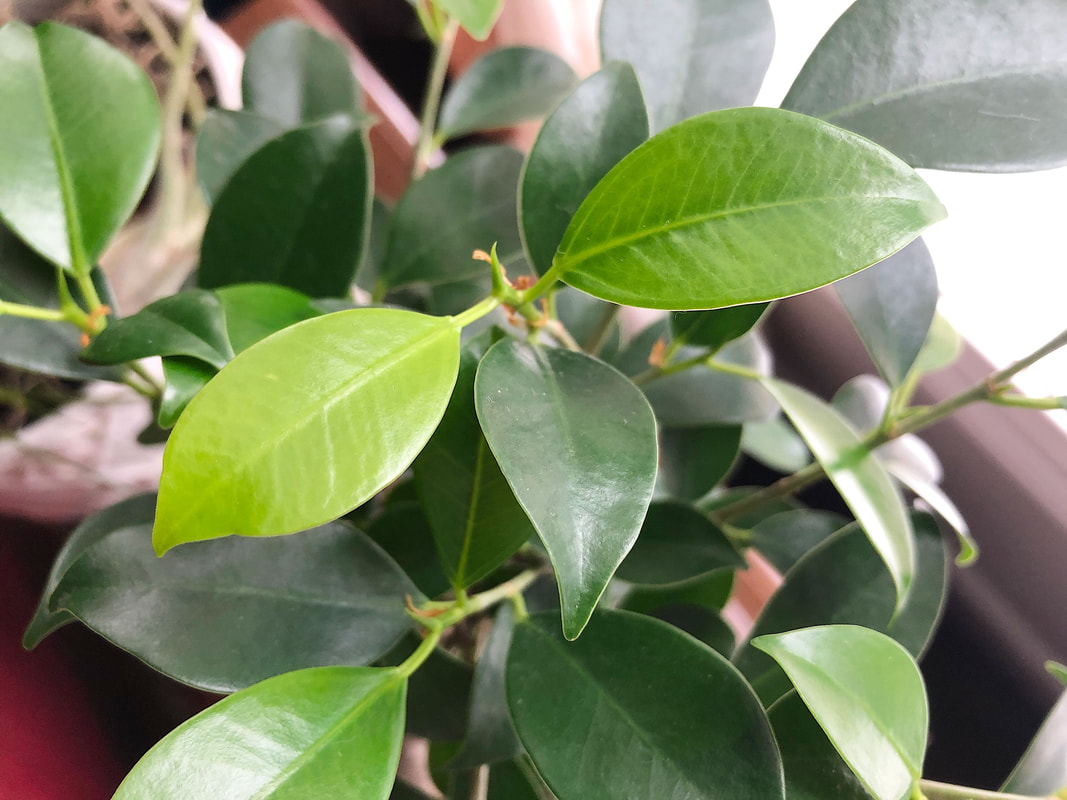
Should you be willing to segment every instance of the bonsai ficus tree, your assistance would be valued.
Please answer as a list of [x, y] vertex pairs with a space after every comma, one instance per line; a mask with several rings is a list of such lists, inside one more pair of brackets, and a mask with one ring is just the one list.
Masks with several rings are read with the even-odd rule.
[[[180, 128], [193, 49], [189, 22], [172, 52], [175, 72], [161, 111], [144, 75], [97, 38], [53, 23], [0, 29], [0, 360], [63, 378], [123, 380], [149, 398], [166, 447], [159, 495], [130, 498], [85, 520], [59, 555], [25, 639], [28, 647], [75, 618], [176, 681], [226, 696], [159, 742], [127, 776], [117, 799], [421, 798], [396, 775], [404, 734], [430, 739], [433, 776], [450, 798], [901, 800], [1067, 796], [1067, 705], [1062, 700], [1000, 793], [924, 780], [928, 701], [917, 662], [934, 632], [945, 595], [949, 560], [937, 519], [956, 529], [961, 564], [976, 552], [916, 432], [971, 402], [1055, 409], [1057, 398], [1024, 398], [1011, 387], [1015, 374], [1067, 342], [1067, 333], [959, 395], [929, 407], [911, 402], [920, 377], [951, 362], [959, 342], [936, 313], [937, 275], [919, 235], [947, 213], [914, 167], [999, 172], [1067, 164], [1067, 6], [1056, 0], [858, 0], [821, 40], [780, 109], [751, 108], [774, 46], [767, 0], [605, 1], [599, 29], [603, 68], [581, 82], [559, 58], [531, 47], [490, 50], [444, 92], [446, 66], [458, 28], [484, 39], [502, 0], [417, 0], [418, 15], [435, 48], [410, 186], [393, 208], [376, 199], [361, 97], [342, 47], [291, 21], [266, 29], [247, 51], [243, 112], [213, 111], [200, 126], [194, 163], [207, 216], [194, 286], [121, 317], [95, 264], [139, 201], [154, 170], [182, 171]], [[758, 325], [776, 300], [833, 283], [881, 375], [852, 380], [829, 402], [774, 376]], [[718, 614], [750, 548], [778, 568], [785, 581], [741, 642]], [[545, 120], [528, 155], [499, 144], [449, 142], [535, 117]], [[741, 451], [785, 474], [767, 487], [732, 486], [731, 469]], [[827, 478], [856, 519], [800, 505], [795, 492]], [[669, 311], [638, 333], [621, 330], [620, 306]], [[180, 212], [193, 201], [174, 202], [172, 179], [156, 201]], [[917, 495], [938, 517], [908, 508]]]

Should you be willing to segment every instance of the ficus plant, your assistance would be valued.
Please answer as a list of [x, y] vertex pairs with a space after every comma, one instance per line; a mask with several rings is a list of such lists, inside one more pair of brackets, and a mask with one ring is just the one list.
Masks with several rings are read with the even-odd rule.
[[[967, 391], [931, 407], [912, 403], [919, 379], [953, 360], [959, 341], [936, 312], [937, 276], [920, 234], [947, 213], [914, 167], [997, 172], [1067, 164], [1067, 6], [1054, 0], [857, 0], [820, 42], [779, 109], [752, 107], [775, 43], [767, 0], [685, 0], [653, 14], [638, 0], [605, 0], [599, 26], [603, 68], [581, 81], [558, 57], [530, 47], [490, 50], [445, 90], [446, 66], [459, 28], [484, 39], [503, 0], [419, 0], [413, 5], [435, 49], [409, 188], [393, 207], [376, 198], [361, 94], [341, 46], [292, 21], [267, 28], [247, 50], [243, 111], [212, 111], [199, 128], [194, 165], [207, 215], [194, 285], [123, 317], [113, 307], [97, 259], [136, 207], [160, 159], [161, 112], [144, 74], [97, 38], [53, 23], [0, 29], [0, 361], [47, 375], [126, 382], [147, 397], [166, 447], [158, 496], [131, 497], [84, 520], [59, 554], [24, 640], [28, 647], [75, 619], [180, 683], [227, 695], [165, 737], [132, 769], [116, 799], [424, 798], [396, 775], [405, 733], [429, 740], [434, 780], [451, 799], [902, 799], [1067, 797], [1067, 701], [1061, 701], [1001, 792], [947, 786], [922, 777], [929, 716], [919, 660], [939, 620], [951, 563], [939, 523], [958, 534], [960, 565], [977, 555], [963, 519], [938, 486], [940, 468], [915, 433], [971, 402], [1057, 409], [1059, 398], [1026, 398], [1011, 387], [1015, 374], [1067, 342], [1066, 333]], [[829, 403], [774, 375], [759, 327], [774, 301], [832, 283], [881, 375], [850, 380]], [[749, 634], [738, 641], [720, 611], [751, 550], [785, 576]], [[531, 152], [453, 139], [544, 118]], [[735, 486], [729, 476], [741, 452], [785, 474], [766, 487]], [[855, 519], [800, 504], [796, 492], [828, 478]], [[183, 108], [191, 48], [181, 47], [162, 119]], [[669, 311], [634, 333], [623, 306]]]

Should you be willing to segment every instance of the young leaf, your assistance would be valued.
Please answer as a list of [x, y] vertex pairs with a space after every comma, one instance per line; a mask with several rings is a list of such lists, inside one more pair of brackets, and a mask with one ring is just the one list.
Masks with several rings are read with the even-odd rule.
[[1064, 693], [1052, 709], [1025, 753], [1012, 772], [1001, 791], [1021, 795], [1044, 796], [1067, 790], [1067, 693]]
[[798, 471], [812, 462], [812, 457], [810, 451], [804, 441], [790, 424], [780, 416], [775, 416], [769, 419], [748, 421], [744, 424], [741, 439], [741, 450], [748, 456], [774, 470], [787, 474]]
[[354, 667], [324, 667], [283, 674], [227, 697], [177, 728], [153, 748], [138, 763], [116, 792], [114, 800], [293, 800], [311, 797], [357, 797], [361, 800], [387, 800], [394, 781], [404, 732], [405, 679], [397, 670]]
[[648, 138], [649, 128], [644, 100], [633, 68], [628, 64], [612, 62], [584, 81], [545, 121], [526, 161], [520, 187], [520, 225], [528, 256], [537, 273], [546, 272], [571, 219], [587, 195], [612, 167]]
[[865, 139], [807, 117], [771, 109], [743, 108], [708, 113], [677, 125], [649, 140], [617, 165], [590, 193], [570, 223], [553, 263], [566, 283], [603, 299], [622, 304], [678, 310], [708, 309], [771, 300], [807, 291], [852, 274], [894, 253], [946, 213], [930, 189], [908, 165]]
[[[1009, 13], [985, 0], [952, 0], [935, 4], [920, 0], [859, 0], [847, 10], [824, 37], [804, 67], [783, 103], [783, 107], [825, 119], [875, 140], [917, 167], [971, 171], [1006, 172], [1051, 168], [1067, 162], [1067, 119], [1062, 100], [1067, 90], [1067, 8], [1055, 0], [1018, 0]], [[984, 41], [986, 46], [974, 49], [973, 41]]]
[[449, 579], [443, 572], [434, 539], [423, 509], [415, 500], [394, 500], [395, 490], [388, 498], [389, 506], [366, 529], [368, 536], [390, 555], [426, 596], [432, 598], [437, 597], [450, 587]]
[[671, 327], [673, 338], [689, 345], [705, 347], [717, 351], [728, 343], [744, 335], [755, 326], [769, 307], [765, 302], [719, 309], [711, 311], [679, 312], [671, 315]]
[[915, 569], [914, 535], [899, 492], [876, 457], [864, 447], [859, 437], [851, 427], [832, 407], [813, 395], [791, 384], [768, 378], [762, 382], [775, 397], [805, 440], [885, 562], [897, 588], [897, 609], [904, 607]]
[[579, 636], [609, 580], [636, 539], [653, 491], [657, 464], [656, 427], [652, 412], [640, 391], [615, 370], [585, 354], [561, 350], [546, 350], [516, 341], [500, 341], [487, 353], [478, 370], [475, 386], [476, 407], [481, 427], [502, 471], [544, 543], [556, 571], [562, 606], [563, 630], [569, 640]]
[[225, 287], [214, 291], [225, 311], [226, 331], [235, 353], [239, 353], [270, 335], [299, 322], [318, 316], [322, 313], [306, 295], [281, 286], [269, 284], [243, 284]]
[[480, 131], [507, 127], [522, 121], [543, 116], [552, 110], [571, 90], [577, 81], [574, 70], [555, 54], [538, 48], [517, 46], [492, 49], [472, 63], [452, 85], [444, 96], [436, 135], [443, 140]]
[[154, 171], [160, 139], [160, 116], [155, 91], [142, 69], [95, 35], [47, 21], [32, 29], [14, 20], [0, 30], [0, 108], [4, 109], [0, 138], [5, 143], [0, 153], [0, 217], [34, 249], [53, 262], [76, 273], [88, 274], [113, 235], [133, 212]]
[[177, 544], [233, 534], [264, 536], [291, 533], [319, 525], [355, 508], [403, 472], [430, 438], [448, 403], [458, 370], [459, 332], [452, 320], [391, 309], [357, 309], [311, 319], [282, 331], [241, 353], [194, 398], [175, 427], [165, 453], [154, 539], [160, 554]]
[[348, 54], [342, 45], [299, 21], [289, 19], [275, 23], [263, 29], [247, 47], [242, 78], [242, 89], [245, 108], [288, 127], [321, 120], [334, 114], [357, 115], [360, 107], [360, 95]]
[[770, 62], [775, 40], [774, 22], [769, 2], [762, 0], [673, 0], [650, 13], [650, 8], [639, 0], [605, 0], [600, 17], [600, 40], [603, 60], [627, 61], [634, 65], [645, 93], [654, 129], [658, 131], [696, 114], [717, 109], [751, 105], [755, 100]]
[[219, 109], [211, 109], [200, 128], [196, 145], [196, 177], [209, 205], [215, 201], [234, 172], [260, 147], [283, 133], [285, 127], [275, 120], [248, 112]]
[[203, 288], [215, 288], [245, 282], [279, 283], [314, 296], [347, 296], [366, 247], [373, 187], [372, 168], [365, 134], [348, 117], [333, 117], [286, 132], [261, 147], [237, 169], [218, 196], [204, 233], [198, 281]]
[[474, 403], [475, 376], [481, 359], [492, 345], [507, 335], [495, 328], [466, 342], [461, 353], [459, 373], [448, 408], [436, 432], [414, 463], [415, 482], [422, 507], [430, 524], [442, 563], [453, 584], [464, 589], [491, 573], [536, 533], [500, 470], [480, 429]]
[[848, 523], [845, 519], [834, 513], [810, 509], [795, 509], [776, 514], [762, 521], [752, 528], [748, 542], [780, 572], [785, 573], [803, 556]]
[[678, 429], [665, 428], [660, 431], [660, 457], [656, 488], [658, 493], [683, 500], [694, 501], [708, 494], [729, 472], [738, 454], [741, 432], [741, 426], [708, 426], [696, 428]]
[[172, 428], [193, 398], [204, 388], [217, 372], [215, 368], [198, 359], [180, 356], [162, 358], [164, 385], [157, 413], [157, 424], [164, 430]]
[[895, 386], [903, 382], [919, 354], [935, 314], [938, 296], [937, 276], [930, 253], [922, 239], [918, 239], [891, 257], [834, 285], [873, 361], [888, 382]]
[[432, 0], [433, 4], [457, 20], [464, 29], [476, 40], [483, 41], [488, 37], [503, 7], [504, 0]]
[[883, 634], [859, 626], [833, 625], [806, 629], [755, 639], [752, 644], [775, 658], [790, 677], [799, 694], [842, 757], [877, 800], [899, 800], [920, 776], [927, 740], [928, 708], [925, 687], [917, 665], [902, 646]]
[[780, 759], [765, 716], [750, 688], [723, 657], [665, 623], [627, 612], [599, 612], [580, 641], [568, 643], [556, 633], [553, 614], [539, 615], [516, 626], [507, 666], [507, 697], [518, 735], [547, 784], [562, 798], [730, 798], [734, 800], [767, 800], [784, 798]]

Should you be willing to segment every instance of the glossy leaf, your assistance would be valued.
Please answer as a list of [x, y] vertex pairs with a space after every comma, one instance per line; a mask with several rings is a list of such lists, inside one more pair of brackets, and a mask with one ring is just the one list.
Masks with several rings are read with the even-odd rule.
[[218, 298], [205, 290], [189, 290], [158, 300], [134, 315], [115, 320], [89, 344], [82, 356], [90, 362], [115, 365], [153, 356], [185, 356], [197, 359], [220, 370], [234, 355], [227, 333], [223, 307]]
[[690, 506], [672, 501], [661, 501], [650, 504], [637, 541], [616, 572], [618, 577], [631, 583], [659, 585], [683, 582], [716, 570], [743, 568], [746, 563], [722, 531], [706, 516]]
[[804, 441], [790, 424], [779, 415], [765, 420], [756, 420], [745, 423], [742, 431], [741, 448], [744, 453], [767, 467], [786, 474], [796, 472], [811, 463], [812, 457], [810, 451]]
[[196, 151], [196, 176], [208, 203], [213, 203], [236, 170], [260, 147], [283, 133], [285, 126], [276, 120], [248, 112], [219, 109], [211, 109], [201, 126], [197, 136]]
[[464, 29], [475, 39], [481, 41], [486, 39], [491, 31], [504, 4], [504, 0], [431, 0], [435, 5], [457, 20]]
[[270, 335], [299, 322], [321, 315], [321, 313], [306, 295], [281, 286], [269, 284], [241, 284], [217, 289], [215, 293], [224, 309], [227, 334], [235, 353], [239, 353]]
[[656, 487], [658, 493], [684, 500], [696, 500], [708, 494], [728, 473], [737, 458], [742, 429], [738, 426], [708, 426], [700, 428], [675, 429], [665, 428], [660, 431], [660, 460]]
[[569, 223], [584, 199], [609, 170], [649, 137], [649, 128], [644, 99], [633, 68], [629, 64], [612, 62], [584, 81], [545, 121], [526, 161], [520, 187], [520, 213], [522, 233], [529, 258], [538, 274], [546, 272]]
[[748, 542], [778, 570], [784, 574], [803, 556], [847, 524], [845, 519], [834, 513], [810, 509], [796, 509], [776, 514], [762, 521], [752, 528]]
[[722, 108], [751, 105], [755, 100], [770, 62], [775, 40], [774, 23], [769, 3], [765, 0], [673, 0], [652, 12], [639, 0], [606, 0], [601, 13], [600, 36], [602, 57], [605, 61], [615, 59], [633, 63], [646, 96], [654, 129], [660, 130], [696, 114]]
[[503, 146], [470, 148], [450, 158], [440, 167], [427, 173], [405, 193], [392, 215], [381, 277], [391, 288], [413, 283], [443, 284], [489, 273], [488, 264], [471, 258], [474, 249], [487, 250], [496, 241], [499, 256], [506, 265], [521, 253], [516, 214], [516, 192], [523, 159], [519, 151]]
[[567, 230], [554, 261], [565, 282], [602, 299], [628, 305], [679, 310], [709, 309], [776, 299], [813, 289], [851, 274], [896, 252], [946, 213], [928, 186], [902, 161], [868, 141], [814, 119], [771, 109], [747, 108], [708, 113], [679, 124], [650, 139], [609, 172], [584, 201]]
[[579, 636], [613, 573], [635, 542], [652, 494], [657, 463], [656, 426], [651, 410], [639, 391], [618, 372], [588, 355], [562, 350], [546, 350], [516, 341], [501, 341], [483, 358], [475, 383], [476, 408], [481, 427], [505, 477], [548, 550], [560, 588], [564, 632], [569, 640]]
[[769, 304], [758, 303], [719, 309], [711, 311], [678, 312], [671, 315], [671, 328], [674, 339], [689, 345], [705, 347], [717, 351], [728, 343], [743, 336], [756, 325], [768, 308]]
[[[276, 334], [240, 354], [193, 399], [176, 426], [166, 448], [154, 537], [155, 547], [161, 554], [176, 544], [234, 534], [264, 536], [296, 532], [329, 521], [355, 508], [404, 471], [428, 440], [448, 404], [457, 373], [459, 333], [452, 320], [390, 309], [357, 309], [308, 320]], [[366, 414], [367, 409], [389, 409], [389, 414]]]
[[216, 369], [200, 360], [187, 357], [166, 357], [162, 361], [164, 380], [164, 386], [157, 413], [157, 424], [164, 429], [169, 429], [174, 426], [185, 409], [192, 400], [216, 374]]
[[805, 440], [885, 562], [897, 588], [897, 609], [901, 608], [906, 601], [915, 569], [915, 558], [913, 534], [900, 494], [879, 461], [868, 451], [864, 450], [860, 438], [851, 427], [832, 407], [813, 395], [793, 385], [773, 379], [765, 379], [764, 384], [775, 397]]
[[458, 78], [444, 95], [436, 135], [443, 140], [475, 132], [507, 127], [526, 120], [541, 117], [551, 111], [573, 88], [577, 81], [574, 71], [566, 62], [551, 52], [533, 47], [516, 46], [491, 49], [471, 64]]
[[[951, 0], [934, 5], [923, 0], [863, 0], [852, 5], [823, 38], [791, 88], [783, 107], [822, 118], [879, 142], [916, 167], [973, 171], [1006, 172], [1049, 168], [1067, 163], [1067, 113], [1063, 112], [1067, 91], [1067, 8], [1055, 0], [1018, 0], [1009, 12], [985, 0]], [[977, 40], [985, 43], [980, 49], [971, 45]]]
[[666, 624], [629, 612], [599, 612], [580, 641], [568, 643], [556, 633], [553, 614], [540, 615], [516, 626], [507, 666], [508, 702], [518, 735], [547, 783], [559, 797], [598, 800], [623, 797], [644, 797], [668, 800], [691, 798], [762, 800], [784, 797], [779, 756], [765, 716], [750, 688], [725, 659], [706, 646]]
[[1053, 707], [1036, 736], [1001, 790], [1015, 794], [1041, 796], [1053, 794], [1067, 789], [1067, 693], [1065, 693]]
[[349, 118], [335, 117], [286, 132], [259, 149], [237, 169], [218, 197], [205, 229], [198, 280], [201, 287], [214, 288], [246, 282], [265, 282], [281, 284], [313, 296], [347, 296], [366, 246], [373, 182], [366, 136]]
[[700, 605], [679, 604], [662, 606], [653, 611], [650, 615], [684, 631], [713, 649], [728, 659], [735, 648], [735, 639], [733, 630], [715, 611]]
[[915, 512], [911, 515], [916, 534], [917, 572], [911, 595], [906, 606], [895, 615], [884, 631], [898, 641], [917, 659], [921, 658], [927, 650], [940, 623], [948, 595], [951, 565], [947, 545], [933, 517], [924, 513]]
[[245, 108], [288, 127], [320, 120], [335, 114], [355, 115], [360, 107], [359, 89], [345, 47], [301, 22], [290, 19], [275, 23], [261, 30], [247, 47], [242, 78], [242, 89]]
[[406, 681], [397, 670], [353, 667], [324, 667], [285, 674], [268, 680], [222, 700], [177, 728], [144, 756], [120, 786], [113, 800], [283, 800], [296, 800], [311, 797], [358, 797], [362, 800], [387, 800], [394, 781], [403, 737]]
[[87, 275], [110, 240], [134, 210], [155, 168], [160, 136], [160, 116], [155, 91], [143, 71], [120, 52], [91, 34], [48, 21], [32, 29], [14, 20], [0, 30], [0, 108], [4, 109], [0, 132], [4, 146], [0, 154], [0, 217], [40, 254], [67, 269]]
[[903, 382], [921, 350], [934, 317], [938, 298], [937, 276], [931, 256], [924, 242], [920, 238], [889, 258], [834, 285], [871, 357], [887, 381], [895, 386]]
[[369, 536], [396, 561], [421, 591], [431, 598], [437, 597], [450, 587], [449, 579], [443, 571], [428, 520], [419, 504], [413, 500], [399, 500], [389, 505], [366, 529]]
[[758, 638], [752, 643], [778, 661], [796, 686], [797, 691], [841, 755], [876, 800], [899, 800], [920, 776], [926, 746], [928, 719], [926, 691], [918, 667], [903, 647], [885, 635], [863, 627], [836, 624]]

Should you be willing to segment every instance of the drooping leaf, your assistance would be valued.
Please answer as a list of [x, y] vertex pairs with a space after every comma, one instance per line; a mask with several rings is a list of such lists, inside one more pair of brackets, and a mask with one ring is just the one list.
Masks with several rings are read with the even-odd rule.
[[634, 796], [671, 800], [686, 798], [761, 800], [784, 797], [780, 761], [764, 712], [750, 689], [727, 661], [714, 651], [663, 622], [625, 612], [599, 612], [582, 638], [570, 644], [557, 634], [553, 614], [539, 615], [516, 626], [507, 665], [508, 704], [520, 739], [549, 786], [559, 797], [595, 800]]
[[[406, 729], [409, 734], [437, 741], [459, 741], [466, 736], [466, 713], [470, 701], [473, 673], [471, 666], [440, 648], [435, 648], [427, 659], [409, 679], [407, 698]], [[389, 665], [399, 664], [413, 652], [420, 643], [419, 637], [413, 633], [405, 637], [398, 647], [384, 657], [383, 662]]]
[[413, 499], [393, 502], [366, 529], [369, 536], [398, 563], [405, 572], [427, 597], [433, 598], [443, 593], [450, 585], [448, 577], [444, 575], [429, 523], [421, 506]]
[[750, 532], [749, 543], [779, 571], [785, 573], [804, 555], [848, 523], [845, 519], [834, 513], [810, 509], [795, 509], [776, 514], [758, 523]]
[[786, 474], [796, 472], [811, 463], [812, 457], [810, 451], [804, 441], [790, 424], [780, 416], [774, 416], [769, 419], [748, 421], [743, 427], [741, 441], [741, 448], [744, 453], [770, 468]]
[[635, 73], [629, 64], [612, 62], [584, 81], [545, 121], [526, 161], [520, 187], [520, 220], [527, 254], [536, 271], [541, 275], [549, 268], [558, 246], [571, 219], [587, 195], [612, 167], [648, 138], [649, 128], [644, 100]]
[[48, 21], [32, 29], [14, 20], [0, 29], [0, 106], [4, 111], [0, 126], [0, 175], [0, 217], [37, 252], [66, 269], [87, 274], [112, 237], [133, 212], [154, 170], [160, 138], [160, 116], [155, 91], [141, 68], [96, 36]]
[[717, 570], [744, 568], [745, 561], [722, 531], [705, 515], [688, 505], [674, 501], [657, 501], [650, 505], [637, 541], [616, 572], [619, 578], [634, 584], [657, 585], [680, 583]]
[[286, 132], [264, 145], [239, 167], [218, 196], [204, 233], [198, 281], [203, 288], [217, 288], [238, 283], [265, 282], [287, 286], [313, 296], [347, 296], [366, 247], [373, 187], [372, 168], [365, 134], [348, 117], [333, 117]]
[[157, 424], [163, 429], [169, 429], [174, 426], [190, 402], [216, 374], [216, 369], [200, 360], [182, 356], [165, 357], [162, 361], [164, 380], [164, 385], [157, 413]]
[[656, 489], [660, 493], [683, 500], [694, 501], [708, 494], [728, 473], [737, 458], [741, 436], [741, 427], [724, 425], [681, 429], [664, 428], [660, 432], [660, 458]]
[[928, 186], [902, 161], [864, 139], [808, 117], [770, 109], [742, 108], [708, 113], [679, 124], [650, 139], [618, 164], [591, 192], [571, 221], [554, 261], [564, 281], [595, 296], [621, 304], [677, 310], [709, 309], [776, 299], [813, 289], [851, 274], [896, 252], [946, 213]]
[[181, 725], [148, 752], [118, 788], [114, 800], [290, 800], [312, 797], [358, 797], [362, 800], [387, 800], [394, 781], [403, 737], [406, 680], [397, 670], [339, 666], [308, 669], [277, 676], [226, 698]]
[[[1067, 112], [1063, 112], [1067, 89], [1067, 8], [1054, 0], [1019, 0], [1007, 14], [1002, 7], [984, 0], [953, 0], [934, 5], [920, 0], [862, 0], [853, 4], [826, 34], [798, 76], [782, 107], [823, 118], [879, 142], [916, 167], [970, 171], [1007, 172], [1049, 168], [1067, 163]], [[984, 41], [985, 47], [973, 48], [974, 41]]]
[[903, 382], [919, 354], [935, 314], [938, 296], [937, 276], [932, 259], [924, 242], [918, 239], [891, 257], [834, 285], [871, 357], [887, 381], [895, 386]]
[[600, 41], [603, 60], [628, 61], [634, 65], [645, 93], [654, 129], [658, 131], [698, 113], [724, 108], [751, 105], [755, 100], [770, 62], [775, 40], [774, 23], [769, 2], [762, 0], [674, 0], [656, 7], [654, 12], [638, 0], [605, 0], [600, 19]]
[[752, 644], [775, 658], [793, 681], [797, 691], [835, 747], [876, 800], [899, 800], [920, 776], [926, 747], [928, 723], [928, 707], [923, 679], [913, 659], [901, 645], [885, 635], [861, 626], [829, 625], [758, 638]]
[[226, 329], [235, 354], [239, 353], [266, 337], [299, 322], [322, 314], [306, 295], [284, 287], [270, 284], [241, 284], [218, 289], [214, 292], [219, 299], [225, 312]]
[[859, 437], [851, 427], [832, 407], [813, 395], [793, 385], [773, 379], [765, 379], [763, 383], [775, 397], [805, 440], [885, 562], [897, 588], [897, 609], [901, 608], [906, 601], [915, 569], [914, 535], [899, 492], [876, 457], [864, 448]]
[[713, 351], [717, 351], [728, 343], [743, 336], [756, 325], [768, 308], [770, 304], [762, 303], [729, 307], [710, 311], [678, 312], [671, 315], [671, 327], [673, 338], [689, 345], [709, 348]]
[[445, 284], [489, 273], [488, 265], [471, 257], [475, 249], [487, 250], [496, 241], [499, 256], [506, 266], [522, 251], [516, 216], [516, 194], [523, 158], [517, 150], [503, 146], [470, 148], [450, 158], [440, 167], [429, 172], [404, 194], [392, 215], [381, 277], [391, 288], [413, 283]]
[[481, 427], [500, 468], [545, 545], [556, 572], [561, 597], [563, 629], [568, 639], [575, 639], [584, 628], [609, 580], [635, 541], [652, 494], [657, 463], [656, 428], [652, 412], [639, 390], [615, 370], [585, 354], [556, 349], [548, 350], [511, 340], [496, 343], [482, 360], [475, 382], [475, 403]]
[[301, 22], [288, 19], [270, 25], [257, 34], [247, 48], [242, 78], [242, 90], [245, 108], [288, 127], [321, 120], [334, 114], [357, 115], [360, 107], [360, 94], [348, 56], [343, 46]]
[[[296, 532], [331, 520], [355, 508], [403, 472], [429, 439], [447, 406], [458, 368], [459, 332], [452, 320], [391, 309], [356, 309], [307, 320], [268, 338], [240, 354], [193, 399], [176, 426], [166, 449], [153, 542], [160, 554], [177, 544], [235, 534], [262, 536]], [[388, 413], [367, 413], [367, 409], [388, 409]]]
[[572, 90], [577, 81], [574, 71], [566, 62], [551, 52], [533, 47], [514, 46], [491, 49], [472, 63], [444, 94], [436, 135], [443, 140], [480, 131], [502, 128], [547, 114]]
[[208, 203], [212, 204], [236, 170], [260, 147], [283, 133], [285, 126], [274, 119], [247, 112], [222, 109], [211, 109], [201, 126], [197, 136], [196, 153], [196, 176]]
[[435, 5], [457, 20], [464, 29], [475, 39], [481, 41], [486, 39], [491, 31], [503, 7], [504, 0], [431, 0]]

